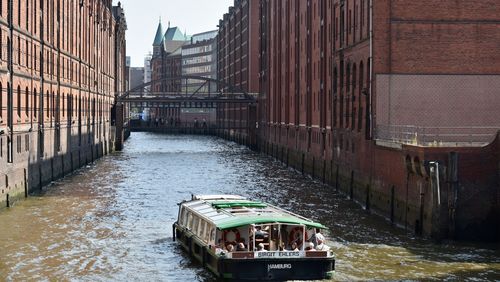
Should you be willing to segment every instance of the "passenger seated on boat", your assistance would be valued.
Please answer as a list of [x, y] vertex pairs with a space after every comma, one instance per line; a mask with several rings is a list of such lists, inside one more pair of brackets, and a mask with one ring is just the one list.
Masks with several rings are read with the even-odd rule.
[[295, 242], [294, 241], [291, 245], [291, 246], [290, 250], [293, 251], [299, 251], [298, 246], [297, 248], [297, 243]]
[[314, 244], [311, 242], [307, 242], [305, 246], [305, 251], [312, 251], [316, 250], [314, 248]]
[[239, 242], [241, 243], [238, 243], [236, 250], [237, 251], [246, 251], [246, 248], [244, 243], [243, 242]]
[[315, 248], [316, 250], [321, 251], [329, 251], [330, 249], [330, 247], [325, 244], [324, 243], [322, 239], [317, 239], [318, 244], [317, 245]]
[[233, 252], [234, 250], [234, 246], [232, 244], [228, 244], [227, 247], [227, 252]]
[[316, 228], [314, 233], [309, 240], [310, 243], [311, 241], [314, 245], [315, 248], [318, 244], [318, 240], [322, 240], [323, 241], [325, 240], [324, 236], [320, 233], [320, 229], [318, 228]]
[[257, 247], [257, 252], [264, 252], [268, 251], [264, 248], [264, 244], [263, 243], [259, 243]]
[[228, 252], [225, 250], [220, 248], [216, 248], [215, 253], [217, 255], [224, 255]]
[[256, 226], [255, 228], [254, 235], [255, 233], [255, 238], [258, 239], [265, 239], [263, 238], [268, 237], [269, 233], [266, 231], [262, 230], [261, 226]]

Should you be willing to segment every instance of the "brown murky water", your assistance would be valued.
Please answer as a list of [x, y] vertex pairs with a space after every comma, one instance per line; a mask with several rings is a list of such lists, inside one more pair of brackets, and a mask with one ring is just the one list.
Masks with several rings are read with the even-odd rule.
[[383, 219], [365, 212], [361, 208], [330, 188], [286, 168], [280, 163], [235, 144], [211, 137], [191, 136], [171, 136], [135, 133], [127, 143], [124, 151], [107, 157], [46, 188], [43, 193], [19, 203], [12, 209], [0, 212], [0, 281], [210, 281], [214, 279], [209, 272], [191, 261], [171, 239], [172, 232], [171, 225], [176, 219], [177, 203], [191, 194], [234, 193], [269, 202], [322, 222], [330, 228], [329, 242], [337, 256], [337, 270], [335, 281], [365, 280], [450, 280], [487, 281], [500, 280], [500, 253], [497, 245], [462, 244], [450, 243], [437, 245], [430, 241], [419, 239], [399, 229], [391, 227]]

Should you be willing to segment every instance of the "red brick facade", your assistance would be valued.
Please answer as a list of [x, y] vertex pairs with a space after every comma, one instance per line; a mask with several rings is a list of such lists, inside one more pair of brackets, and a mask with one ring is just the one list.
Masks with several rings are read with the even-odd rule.
[[[497, 130], [500, 126], [499, 115], [492, 112], [500, 107], [500, 100], [491, 87], [500, 81], [500, 56], [496, 47], [500, 42], [500, 12], [493, 1], [461, 1], [331, 0], [283, 1], [260, 0], [260, 64], [259, 137], [262, 150], [305, 172], [332, 184], [369, 209], [377, 210], [392, 220], [416, 231], [438, 237], [459, 237], [491, 239], [498, 231], [498, 223], [491, 220], [498, 211], [498, 158], [492, 146], [485, 148], [431, 148], [410, 146], [376, 139], [376, 131], [391, 109], [393, 124], [404, 122], [435, 126], [477, 126], [483, 124]], [[453, 91], [442, 81], [446, 78], [453, 82], [473, 81], [479, 76], [474, 87]], [[403, 95], [410, 92], [408, 85], [403, 83], [409, 74], [415, 76], [417, 101], [412, 102]], [[428, 118], [410, 119], [404, 110], [418, 114], [427, 107], [434, 107]], [[450, 117], [449, 105], [456, 105], [461, 112], [470, 115]], [[383, 103], [387, 97], [401, 97], [398, 106]], [[426, 81], [437, 81], [432, 92], [426, 92]], [[431, 173], [431, 161], [438, 161], [439, 174]], [[467, 111], [467, 100], [478, 102], [473, 104], [479, 111]], [[437, 205], [438, 186], [443, 204]], [[388, 96], [386, 91], [398, 92], [400, 96]], [[383, 88], [388, 74], [390, 86]], [[434, 104], [424, 105], [425, 98]], [[418, 100], [419, 89], [423, 97]], [[494, 130], [489, 141], [493, 140]]]
[[[222, 81], [225, 85], [219, 85], [220, 90], [226, 92], [230, 91], [229, 86], [233, 87], [234, 91], [239, 92], [243, 91], [254, 94], [260, 92], [259, 67], [259, 1], [249, 0], [235, 0], [234, 4], [219, 22], [219, 30], [217, 40], [217, 57], [218, 61], [217, 66], [217, 72], [218, 80]], [[220, 106], [217, 110], [218, 126], [224, 128], [232, 128], [229, 130], [225, 130], [228, 135], [245, 140], [255, 134], [248, 127], [253, 127], [256, 121], [256, 107], [245, 104], [237, 103], [233, 104], [229, 103]]]
[[[218, 79], [228, 84], [250, 93], [258, 93], [259, 89], [259, 78], [258, 80], [259, 64], [258, 56], [259, 48], [259, 43], [258, 39], [259, 35], [259, 2], [250, 0], [235, 0], [234, 4], [219, 22], [218, 45], [218, 52], [217, 56], [218, 60]], [[229, 89], [225, 86], [222, 90], [226, 91]]]
[[112, 0], [86, 1], [63, 1], [13, 0], [0, 2], [0, 133], [0, 196], [2, 200], [9, 191], [12, 197], [24, 189], [28, 190], [47, 182], [89, 160], [106, 152], [111, 148], [111, 109], [114, 103], [115, 92], [125, 91], [125, 44], [124, 31], [126, 27], [121, 7], [112, 7]]

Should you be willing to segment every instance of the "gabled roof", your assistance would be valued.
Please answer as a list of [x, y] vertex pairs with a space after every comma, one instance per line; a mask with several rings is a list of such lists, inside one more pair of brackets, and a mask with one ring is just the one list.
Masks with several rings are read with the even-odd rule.
[[186, 41], [190, 39], [182, 33], [178, 27], [169, 27], [165, 33], [164, 38], [168, 41]]
[[160, 20], [155, 37], [153, 44], [153, 46], [157, 46], [161, 45], [162, 42], [164, 37], [164, 33], [162, 25]]

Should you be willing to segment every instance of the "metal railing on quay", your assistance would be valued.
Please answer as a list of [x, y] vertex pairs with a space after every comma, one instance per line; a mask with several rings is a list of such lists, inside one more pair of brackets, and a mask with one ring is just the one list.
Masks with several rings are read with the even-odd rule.
[[496, 127], [425, 127], [405, 125], [378, 125], [375, 129], [375, 139], [385, 141], [418, 146], [433, 147], [451, 147], [468, 146], [479, 147], [484, 146], [492, 142], [500, 130], [500, 126]]

